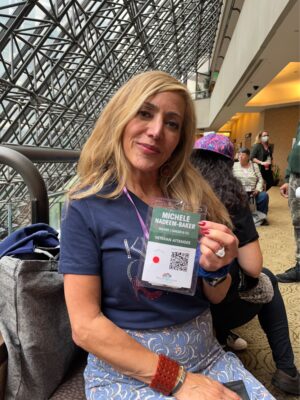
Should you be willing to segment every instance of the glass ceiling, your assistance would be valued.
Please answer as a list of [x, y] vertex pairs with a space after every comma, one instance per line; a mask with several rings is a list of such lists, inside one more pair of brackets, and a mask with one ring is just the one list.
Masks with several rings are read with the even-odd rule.
[[[167, 71], [184, 82], [210, 57], [212, 52], [223, 0], [118, 0], [112, 1], [96, 0], [7, 0], [0, 2], [0, 143], [69, 149], [80, 149], [88, 136], [102, 108], [118, 87], [139, 71], [154, 69]], [[39, 163], [38, 167], [44, 178], [49, 192], [60, 190], [74, 173], [74, 167], [64, 164], [43, 165]], [[8, 189], [6, 168], [2, 167], [0, 185], [0, 200], [21, 196], [22, 190]]]

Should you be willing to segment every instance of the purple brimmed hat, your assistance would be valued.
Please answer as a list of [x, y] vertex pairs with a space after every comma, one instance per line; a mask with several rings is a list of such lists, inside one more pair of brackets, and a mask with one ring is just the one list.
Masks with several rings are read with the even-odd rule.
[[202, 137], [196, 141], [194, 145], [194, 149], [198, 149], [203, 150], [210, 151], [214, 152], [231, 159], [233, 160], [234, 158], [234, 147], [231, 141], [225, 136], [214, 133], [210, 133]]

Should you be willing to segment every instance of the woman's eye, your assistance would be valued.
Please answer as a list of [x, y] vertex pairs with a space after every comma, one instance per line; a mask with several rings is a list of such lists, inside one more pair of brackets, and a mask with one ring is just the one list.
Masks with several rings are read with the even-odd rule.
[[178, 123], [175, 121], [167, 121], [167, 125], [173, 130], [179, 130], [179, 123]]
[[150, 112], [145, 110], [139, 110], [138, 115], [143, 118], [146, 119], [151, 118], [151, 116], [152, 116]]

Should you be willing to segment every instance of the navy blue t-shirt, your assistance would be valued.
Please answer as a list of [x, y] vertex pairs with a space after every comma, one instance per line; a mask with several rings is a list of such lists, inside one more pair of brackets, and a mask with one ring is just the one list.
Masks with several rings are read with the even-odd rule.
[[[177, 293], [164, 291], [141, 287], [137, 275], [140, 259], [145, 257], [145, 241], [140, 223], [135, 209], [123, 193], [118, 199], [105, 199], [95, 195], [79, 200], [72, 200], [65, 209], [61, 229], [61, 249], [59, 267], [62, 274], [101, 275], [101, 308], [103, 313], [118, 326], [125, 329], [141, 329], [160, 328], [186, 322], [200, 314], [209, 307], [209, 303], [203, 296], [198, 288], [195, 296], [182, 295]], [[149, 206], [132, 193], [130, 193], [137, 208], [144, 221], [146, 221]]]

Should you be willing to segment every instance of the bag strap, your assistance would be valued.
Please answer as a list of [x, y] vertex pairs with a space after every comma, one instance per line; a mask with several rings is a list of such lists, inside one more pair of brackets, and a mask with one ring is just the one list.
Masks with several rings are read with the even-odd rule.
[[258, 176], [255, 170], [254, 163], [251, 161], [250, 160], [252, 167], [253, 171], [256, 177], [256, 181], [255, 186], [256, 187], [259, 180]]

